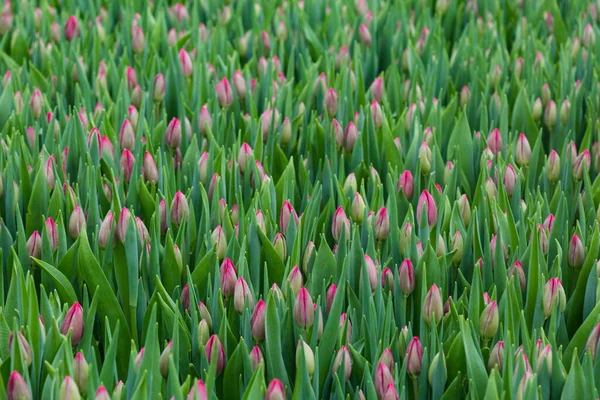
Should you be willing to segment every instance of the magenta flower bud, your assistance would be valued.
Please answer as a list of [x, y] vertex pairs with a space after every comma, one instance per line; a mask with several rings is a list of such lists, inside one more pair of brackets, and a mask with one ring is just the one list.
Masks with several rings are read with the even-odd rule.
[[594, 361], [597, 353], [598, 343], [600, 339], [600, 323], [594, 327], [594, 328], [590, 334], [587, 341], [585, 349], [586, 349], [586, 352], [590, 352], [591, 356]]
[[492, 130], [487, 139], [487, 145], [490, 149], [494, 155], [496, 155], [501, 152], [502, 152], [502, 137], [499, 129], [496, 128]]
[[184, 219], [187, 220], [189, 216], [189, 207], [187, 199], [180, 190], [175, 195], [172, 201], [170, 208], [170, 217], [172, 224], [179, 225]]
[[544, 312], [545, 317], [548, 318], [552, 313], [554, 309], [555, 305], [558, 305], [560, 311], [564, 311], [566, 306], [566, 297], [564, 289], [561, 282], [558, 278], [551, 278], [546, 284], [544, 288], [543, 302]]
[[367, 273], [371, 290], [373, 293], [376, 289], [378, 280], [378, 274], [377, 267], [375, 263], [369, 255], [365, 254], [364, 257], [366, 268]]
[[124, 149], [121, 155], [120, 160], [120, 166], [123, 172], [123, 177], [124, 181], [129, 182], [132, 174], [135, 162], [135, 158], [129, 149]]
[[7, 387], [7, 393], [6, 391], [7, 400], [29, 400], [32, 398], [31, 393], [29, 387], [23, 378], [18, 371], [13, 371], [10, 375]]
[[83, 314], [83, 310], [81, 306], [78, 302], [75, 302], [67, 312], [60, 327], [60, 331], [63, 335], [67, 335], [70, 330], [71, 332], [71, 342], [73, 346], [76, 346], [80, 341], [83, 335], [84, 325]]
[[107, 136], [103, 136], [100, 140], [99, 147], [101, 158], [105, 155], [109, 157], [114, 159], [114, 148], [111, 141], [110, 140]]
[[411, 377], [415, 377], [419, 375], [421, 371], [422, 364], [423, 350], [419, 338], [415, 336], [411, 341], [408, 346], [406, 353], [407, 363], [407, 371]]
[[384, 89], [383, 77], [379, 77], [375, 79], [371, 85], [370, 90], [373, 96], [374, 100], [381, 102], [383, 98], [385, 87]]
[[426, 189], [420, 195], [417, 207], [417, 219], [420, 224], [422, 212], [426, 209], [427, 221], [430, 228], [436, 224], [437, 220], [437, 207], [433, 198], [430, 193]]
[[385, 240], [389, 236], [390, 228], [390, 221], [388, 213], [386, 207], [381, 207], [376, 215], [375, 224], [375, 235], [376, 239], [381, 241]]
[[73, 377], [76, 384], [82, 393], [86, 392], [89, 373], [89, 366], [82, 353], [78, 352], [74, 358], [72, 366], [73, 373]]
[[78, 237], [82, 229], [85, 229], [85, 216], [81, 207], [77, 205], [73, 211], [70, 217], [69, 222], [69, 233], [72, 238], [75, 239]]
[[529, 143], [525, 134], [521, 133], [518, 138], [516, 145], [515, 157], [516, 161], [519, 166], [524, 166], [528, 165], [531, 157], [531, 148]]
[[182, 138], [182, 133], [180, 120], [174, 117], [169, 123], [166, 129], [165, 134], [165, 143], [168, 147], [173, 148], [178, 148], [181, 142]]
[[190, 303], [189, 286], [187, 283], [183, 288], [181, 294], [181, 303], [184, 310], [190, 310]]
[[258, 301], [255, 307], [250, 321], [253, 338], [258, 342], [262, 342], [265, 338], [265, 320], [266, 304], [262, 299]]
[[359, 27], [359, 41], [363, 44], [368, 47], [371, 45], [372, 40], [371, 35], [368, 28], [365, 24], [361, 24]]
[[547, 160], [546, 169], [546, 174], [549, 181], [553, 183], [557, 182], [560, 174], [560, 158], [555, 150], [551, 150]]
[[111, 396], [109, 395], [107, 390], [105, 386], [99, 386], [95, 394], [94, 400], [111, 400]]
[[557, 116], [557, 108], [556, 103], [552, 100], [550, 100], [550, 101], [546, 107], [544, 114], [544, 121], [548, 128], [552, 130], [556, 124]]
[[385, 348], [387, 349], [384, 349], [378, 361], [378, 365], [382, 363], [386, 365], [390, 371], [392, 371], [394, 367], [394, 358], [390, 348]]
[[585, 253], [582, 241], [577, 235], [573, 235], [569, 243], [568, 256], [568, 263], [572, 268], [577, 269], [581, 268], [584, 262], [585, 258]]
[[259, 346], [255, 346], [251, 351], [249, 356], [251, 365], [253, 370], [254, 372], [258, 366], [265, 361]]
[[386, 267], [382, 272], [381, 281], [382, 288], [385, 289], [392, 291], [394, 287], [394, 278], [392, 270], [390, 268]]
[[539, 353], [537, 357], [536, 364], [536, 371], [541, 372], [541, 370], [545, 365], [550, 375], [552, 372], [552, 349], [550, 345], [545, 345]]
[[[399, 400], [398, 392], [394, 383], [390, 383], [387, 387], [383, 395], [382, 400]], [[439, 2], [436, 4], [440, 4]]]
[[388, 367], [384, 362], [380, 362], [376, 369], [374, 380], [374, 385], [378, 398], [382, 398], [389, 385], [394, 383], [394, 379]]
[[132, 30], [132, 50], [136, 53], [140, 54], [143, 53], [146, 45], [146, 39], [143, 31], [141, 27], [137, 26], [135, 26]]
[[[336, 144], [336, 145], [338, 149], [342, 148], [345, 144], [345, 136], [341, 126], [338, 121], [334, 118], [331, 123], [331, 127]], [[352, 142], [352, 147], [353, 149], [354, 142]], [[349, 124], [346, 129], [347, 132], [348, 130]], [[355, 133], [358, 135], [358, 132]]]
[[379, 103], [375, 100], [371, 102], [371, 113], [373, 120], [374, 125], [376, 129], [380, 127], [382, 127], [381, 126], [383, 122], [383, 115], [381, 107]]
[[515, 170], [511, 164], [509, 164], [506, 169], [504, 174], [503, 181], [506, 191], [509, 197], [512, 197], [513, 192], [514, 194], [515, 187], [517, 180], [517, 174]]
[[480, 317], [480, 334], [483, 338], [488, 339], [492, 339], [495, 335], [498, 329], [499, 320], [499, 316], [498, 307], [496, 301], [491, 301], [486, 307], [482, 313]]
[[81, 397], [76, 383], [70, 376], [66, 376], [63, 381], [60, 387], [59, 392], [59, 400], [79, 400]]
[[[28, 367], [32, 364], [32, 350], [30, 345], [24, 336], [21, 332], [17, 332], [17, 341], [22, 360], [24, 364]], [[14, 340], [14, 335], [12, 331], [9, 336], [8, 343], [9, 351], [12, 352], [12, 347]]]
[[332, 283], [329, 287], [326, 293], [326, 309], [327, 313], [329, 313], [331, 309], [337, 291], [337, 287], [336, 285]]
[[463, 86], [460, 93], [460, 101], [461, 107], [465, 107], [469, 102], [471, 97], [471, 93], [469, 87], [467, 86]]
[[298, 295], [303, 285], [303, 279], [302, 274], [298, 266], [294, 266], [290, 272], [288, 276], [288, 281], [294, 295], [294, 297]]
[[295, 322], [303, 329], [307, 329], [313, 325], [315, 316], [314, 304], [307, 289], [304, 287], [302, 287], [296, 296], [293, 313]]
[[162, 73], [159, 73], [155, 76], [154, 81], [154, 93], [153, 91], [154, 100], [158, 102], [162, 101], [166, 92], [166, 84], [164, 76]]
[[46, 161], [44, 164], [44, 169], [43, 169], [46, 180], [47, 185], [51, 192], [55, 185], [54, 166], [54, 157], [52, 154]]
[[227, 240], [221, 226], [217, 226], [213, 231], [211, 235], [211, 239], [213, 244], [216, 248], [216, 254], [219, 259], [223, 259], [225, 255], [227, 248]]
[[239, 167], [239, 169], [242, 174], [245, 172], [246, 168], [246, 164], [252, 159], [253, 155], [253, 151], [249, 144], [245, 143], [243, 143], [240, 148], [239, 152], [238, 153], [238, 158], [237, 162]]
[[346, 381], [350, 378], [352, 369], [352, 364], [349, 352], [345, 346], [341, 346], [341, 347], [336, 356], [333, 364], [332, 373], [335, 377], [336, 372], [343, 366], [343, 372], [344, 372], [343, 376]]
[[135, 365], [138, 370], [139, 370], [145, 352], [145, 348], [143, 347], [142, 347], [136, 356], [135, 361]]
[[166, 201], [163, 199], [159, 202], [158, 211], [159, 221], [161, 233], [165, 234], [168, 228], [167, 221]]
[[233, 79], [232, 79], [235, 90], [238, 97], [242, 100], [245, 98], [246, 92], [246, 82], [244, 77], [242, 73], [238, 70], [234, 72]]
[[433, 284], [427, 294], [424, 301], [422, 311], [422, 317], [430, 326], [433, 319], [435, 321], [436, 325], [440, 322], [443, 315], [443, 306], [440, 292], [436, 284]]
[[593, 27], [589, 23], [585, 26], [582, 37], [582, 42], [585, 48], [590, 48], [594, 46], [596, 41], [595, 34]]
[[35, 89], [30, 99], [30, 106], [32, 114], [34, 118], [34, 119], [38, 119], [41, 115], [42, 111], [42, 107], [43, 103], [42, 96], [41, 92], [39, 88], [35, 88]]
[[172, 340], [168, 342], [160, 356], [159, 363], [159, 367], [161, 375], [166, 379], [168, 377], [169, 367], [169, 359], [172, 353]]
[[67, 20], [65, 24], [65, 37], [67, 41], [72, 41], [75, 37], [79, 35], [79, 24], [77, 18], [74, 16], [70, 16]]
[[144, 179], [147, 182], [151, 182], [158, 183], [158, 170], [154, 160], [150, 152], [145, 152], [142, 170]]
[[324, 106], [329, 116], [333, 118], [336, 114], [338, 109], [338, 95], [336, 91], [332, 88], [329, 88], [327, 92], [326, 93], [324, 100]]
[[334, 214], [332, 224], [332, 235], [336, 241], [340, 240], [342, 234], [342, 230], [344, 230], [346, 239], [349, 239], [350, 233], [350, 222], [346, 215], [344, 210], [342, 206], [337, 208]]
[[589, 171], [591, 164], [591, 156], [589, 150], [586, 149], [579, 154], [573, 161], [573, 176], [578, 180], [582, 180], [585, 171]]
[[267, 391], [265, 396], [265, 400], [286, 400], [285, 389], [283, 385], [282, 382], [277, 379], [272, 379], [267, 388]]
[[503, 368], [504, 360], [504, 341], [498, 341], [492, 349], [489, 356], [488, 365], [488, 369], [491, 371], [497, 365], [500, 373], [501, 373]]
[[216, 84], [215, 89], [218, 100], [220, 105], [225, 108], [229, 107], [233, 102], [233, 93], [228, 79], [224, 77], [221, 81]]
[[282, 233], [277, 233], [273, 241], [273, 247], [277, 254], [278, 254], [282, 261], [286, 261], [285, 260], [287, 256], [287, 247], [285, 238]]
[[242, 314], [246, 306], [247, 301], [249, 308], [254, 308], [254, 301], [252, 293], [249, 288], [245, 279], [240, 277], [237, 281], [234, 287], [234, 307], [239, 314]]
[[39, 258], [41, 257], [42, 246], [42, 242], [41, 237], [38, 231], [36, 229], [31, 235], [27, 241], [26, 245], [28, 254], [30, 257]]
[[412, 198], [414, 191], [414, 181], [412, 173], [410, 170], [405, 170], [400, 176], [397, 187], [397, 190], [402, 190], [406, 198], [410, 201]]
[[59, 237], [58, 232], [55, 221], [54, 221], [51, 217], [46, 219], [45, 224], [46, 228], [46, 232], [48, 233], [51, 246], [52, 249], [55, 250], [57, 249], [59, 242]]
[[234, 264], [229, 258], [225, 258], [220, 267], [221, 287], [224, 296], [229, 297], [233, 296], [237, 280], [237, 273]]
[[208, 398], [206, 387], [203, 381], [199, 379], [198, 379], [192, 387], [189, 392], [186, 398], [186, 400], [207, 400]]
[[[350, 121], [346, 127], [343, 142], [346, 150], [351, 153], [353, 150], [356, 142], [358, 138], [359, 133], [354, 122]], [[337, 142], [337, 135], [336, 140]], [[341, 132], [341, 127], [340, 130]]]
[[276, 109], [268, 109], [264, 111], [261, 115], [261, 126], [263, 137], [263, 141], [266, 141], [271, 130], [271, 125], [277, 127], [279, 123], [280, 115], [279, 111], [275, 108]]
[[212, 119], [206, 105], [204, 105], [201, 109], [199, 114], [198, 121], [198, 125], [200, 133], [205, 136], [207, 130], [212, 128]]
[[113, 392], [113, 399], [115, 399], [120, 400], [124, 385], [122, 381], [118, 381]]
[[205, 350], [208, 361], [211, 364], [213, 357], [217, 357], [217, 374], [219, 374], [223, 371], [225, 364], [225, 354], [223, 346], [217, 335], [213, 334], [209, 339], [205, 346]]
[[356, 223], [361, 224], [364, 217], [364, 213], [366, 206], [362, 196], [357, 192], [355, 192], [351, 207], [351, 217]]
[[117, 236], [122, 243], [125, 243], [131, 215], [130, 211], [126, 208], [122, 208], [121, 212], [120, 212], [118, 221], [117, 226]]
[[181, 67], [184, 77], [188, 78], [189, 77], [193, 74], [193, 67], [191, 58], [189, 54], [185, 49], [181, 49], [179, 52], [179, 59]]
[[508, 275], [509, 279], [516, 274], [516, 280], [517, 278], [521, 289], [521, 291], [525, 291], [526, 287], [526, 278], [522, 266], [521, 262], [518, 260], [514, 262], [514, 263], [509, 270]]
[[[399, 277], [401, 291], [405, 296], [409, 296], [413, 292], [416, 283], [415, 278], [414, 268], [412, 263], [410, 259], [404, 259], [400, 265], [398, 273]], [[441, 297], [440, 300], [441, 303]]]

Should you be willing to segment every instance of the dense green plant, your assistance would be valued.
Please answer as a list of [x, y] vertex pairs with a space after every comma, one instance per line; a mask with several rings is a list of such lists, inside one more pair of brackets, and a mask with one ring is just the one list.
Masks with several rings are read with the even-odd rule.
[[598, 8], [597, 2], [489, 0], [362, 0], [250, 1], [189, 0], [184, 4], [156, 1], [5, 1], [0, 14], [0, 66], [5, 73], [0, 90], [0, 262], [0, 391], [10, 399], [229, 398], [449, 399], [454, 398], [597, 398], [600, 385], [600, 361], [595, 357], [600, 336], [600, 224], [599, 73]]

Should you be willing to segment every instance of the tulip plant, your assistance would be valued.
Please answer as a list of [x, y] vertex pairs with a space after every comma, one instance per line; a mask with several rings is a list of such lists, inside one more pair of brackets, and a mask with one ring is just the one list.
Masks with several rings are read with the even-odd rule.
[[234, 0], [141, 1], [5, 0], [0, 11], [0, 229], [0, 398], [17, 399], [386, 399], [591, 399], [600, 396], [600, 212], [600, 39], [600, 1], [434, 0]]

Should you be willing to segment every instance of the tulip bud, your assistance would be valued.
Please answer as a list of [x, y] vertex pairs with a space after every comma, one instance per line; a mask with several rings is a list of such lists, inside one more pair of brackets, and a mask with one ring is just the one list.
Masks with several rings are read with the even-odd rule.
[[133, 150], [135, 146], [135, 134], [132, 125], [128, 119], [125, 119], [122, 124], [120, 129], [119, 136], [119, 144], [122, 150], [123, 149]]
[[198, 379], [192, 387], [189, 392], [186, 398], [186, 400], [206, 400], [208, 399], [206, 387], [203, 381], [199, 379]]
[[252, 368], [254, 372], [258, 366], [262, 363], [264, 363], [264, 358], [261, 351], [259, 346], [254, 346], [249, 355], [250, 361]]
[[432, 153], [427, 142], [422, 142], [418, 153], [419, 165], [420, 165], [422, 174], [426, 176], [428, 175], [431, 169]]
[[467, 86], [463, 86], [460, 93], [460, 103], [461, 107], [465, 107], [469, 102], [471, 97], [471, 93], [469, 87]]
[[232, 261], [227, 257], [222, 263], [220, 267], [221, 287], [224, 297], [230, 297], [234, 295], [235, 288], [237, 281], [237, 276], [235, 267]]
[[388, 367], [384, 362], [380, 362], [376, 369], [374, 381], [374, 386], [378, 397], [382, 399], [387, 388], [389, 385], [394, 383], [394, 379]]
[[86, 392], [89, 373], [89, 366], [81, 352], [78, 352], [74, 358], [72, 367], [74, 379], [79, 389], [82, 393]]
[[127, 149], [124, 149], [121, 155], [120, 162], [120, 167], [123, 172], [123, 177], [126, 182], [129, 182], [132, 174], [135, 161], [133, 154]]
[[296, 227], [298, 226], [299, 220], [298, 216], [295, 210], [289, 201], [285, 200], [282, 206], [280, 214], [280, 224], [281, 232], [285, 234], [288, 229], [288, 224], [292, 218]]
[[267, 388], [267, 391], [265, 396], [265, 400], [285, 400], [286, 398], [285, 393], [285, 389], [282, 383], [277, 379], [272, 379]]
[[164, 76], [162, 73], [159, 73], [155, 76], [154, 81], [154, 87], [153, 96], [155, 101], [160, 102], [164, 98], [166, 91], [166, 84]]
[[56, 250], [58, 246], [59, 242], [58, 230], [57, 229], [55, 221], [50, 217], [45, 220], [46, 232], [49, 236], [49, 240], [52, 250]]
[[73, 211], [70, 217], [69, 222], [69, 233], [72, 238], [75, 239], [78, 237], [82, 229], [85, 229], [85, 216], [81, 207], [77, 205]]
[[205, 136], [207, 130], [212, 128], [212, 119], [206, 105], [204, 105], [201, 109], [199, 114], [198, 121], [198, 125], [200, 133], [204, 136]]
[[165, 132], [165, 143], [168, 147], [173, 148], [178, 148], [181, 142], [182, 137], [181, 124], [179, 119], [173, 118], [169, 123]]
[[437, 207], [433, 198], [430, 193], [426, 189], [420, 195], [417, 207], [417, 219], [420, 224], [421, 220], [421, 216], [423, 212], [424, 208], [426, 209], [427, 221], [430, 228], [436, 224], [437, 220]]
[[519, 166], [527, 166], [531, 157], [531, 148], [526, 136], [522, 132], [518, 138], [516, 145], [515, 157], [516, 161]]
[[61, 325], [60, 330], [61, 334], [67, 335], [70, 330], [72, 330], [71, 337], [71, 342], [73, 346], [76, 346], [80, 341], [82, 337], [84, 328], [83, 311], [81, 305], [76, 301], [67, 312], [65, 316]]
[[242, 314], [246, 306], [247, 301], [249, 308], [254, 308], [254, 299], [245, 279], [240, 277], [237, 281], [234, 288], [234, 307], [239, 314]]
[[504, 341], [498, 341], [492, 349], [489, 356], [488, 365], [488, 369], [491, 371], [497, 365], [500, 373], [501, 373], [503, 368], [504, 360]]
[[309, 241], [303, 255], [302, 264], [302, 270], [306, 273], [308, 273], [308, 268], [311, 264], [311, 263], [314, 259], [314, 254], [315, 246], [314, 242], [310, 241]]
[[[23, 334], [21, 332], [17, 332], [17, 341], [21, 358], [24, 364], [28, 367], [32, 364], [32, 350], [30, 345]], [[11, 331], [8, 340], [8, 344], [9, 352], [13, 353], [12, 352], [14, 340], [14, 333]]]
[[30, 102], [30, 106], [33, 118], [37, 120], [40, 116], [42, 112], [42, 107], [43, 103], [42, 96], [41, 92], [39, 88], [35, 88], [34, 92], [31, 97]]
[[42, 242], [41, 237], [38, 231], [36, 229], [31, 235], [27, 241], [26, 244], [28, 254], [30, 257], [39, 258], [41, 257], [42, 246]]
[[95, 394], [94, 400], [111, 400], [111, 398], [107, 391], [105, 386], [99, 386]]
[[491, 301], [486, 307], [482, 313], [480, 317], [480, 334], [483, 338], [488, 339], [492, 339], [495, 335], [498, 329], [499, 319], [498, 307], [496, 301]]
[[405, 296], [409, 296], [415, 288], [415, 281], [414, 268], [412, 263], [410, 259], [404, 259], [400, 265], [398, 273], [399, 277], [400, 287], [402, 292]]
[[371, 113], [373, 120], [374, 125], [376, 129], [380, 127], [382, 127], [381, 126], [383, 122], [383, 115], [381, 107], [379, 103], [375, 100], [373, 100], [371, 104]]
[[329, 313], [331, 309], [337, 291], [337, 287], [336, 285], [332, 283], [329, 287], [326, 293], [326, 309], [327, 313]]
[[424, 301], [422, 311], [422, 315], [424, 320], [430, 325], [433, 319], [435, 321], [436, 325], [440, 322], [443, 315], [443, 306], [440, 292], [436, 284], [433, 284], [427, 294]]
[[546, 169], [546, 173], [547, 177], [550, 182], [554, 183], [558, 180], [560, 173], [560, 158], [557, 153], [553, 150], [551, 150], [547, 160]]
[[216, 254], [219, 259], [223, 259], [225, 255], [227, 248], [227, 240], [221, 226], [217, 226], [213, 231], [211, 235], [212, 242], [215, 247], [216, 245]]
[[[497, 194], [497, 189], [495, 184], [492, 178], [488, 178], [485, 184], [485, 189], [487, 196], [490, 201], [492, 201], [496, 198]], [[514, 191], [514, 186], [513, 189]]]
[[210, 335], [210, 330], [209, 323], [206, 319], [202, 319], [198, 325], [197, 330], [197, 334], [198, 342], [199, 346], [205, 346], [209, 339]]
[[502, 137], [499, 129], [496, 128], [492, 130], [487, 139], [487, 145], [494, 155], [496, 155], [501, 152], [502, 152]]
[[206, 344], [205, 349], [206, 355], [209, 363], [211, 363], [214, 356], [218, 357], [217, 358], [217, 374], [219, 374], [223, 371], [225, 364], [225, 354], [223, 346], [217, 335], [213, 334], [210, 338]]
[[[345, 132], [342, 140], [341, 135], [341, 127], [339, 128], [339, 132], [340, 138], [338, 139], [337, 135], [338, 133], [336, 129], [336, 142], [340, 145], [337, 147], [341, 147], [341, 143], [343, 142], [344, 148], [350, 153], [352, 153], [359, 134], [358, 130], [354, 122], [350, 121], [345, 128]], [[339, 127], [339, 123], [337, 126]]]
[[407, 360], [407, 371], [411, 377], [416, 377], [420, 374], [422, 365], [423, 350], [420, 342], [419, 338], [415, 336], [411, 341], [408, 346], [405, 356]]
[[591, 356], [594, 361], [597, 353], [598, 343], [600, 339], [600, 323], [598, 323], [591, 332], [588, 338], [585, 349], [586, 349], [586, 352], [590, 352]]
[[569, 243], [568, 256], [568, 262], [571, 267], [575, 269], [579, 268], [583, 265], [585, 258], [584, 248], [581, 239], [577, 235], [573, 235]]
[[187, 199], [180, 190], [175, 195], [172, 201], [170, 208], [170, 217], [172, 224], [179, 225], [184, 219], [187, 220], [189, 216], [189, 207]]
[[296, 296], [296, 299], [294, 305], [294, 319], [297, 324], [303, 329], [307, 329], [313, 325], [314, 321], [315, 314], [314, 306], [313, 302], [308, 291], [305, 287], [302, 287]]
[[543, 304], [544, 310], [544, 315], [547, 319], [552, 313], [556, 304], [558, 304], [560, 311], [564, 311], [566, 306], [566, 296], [561, 281], [557, 278], [551, 278], [546, 284], [544, 288]]
[[547, 366], [548, 372], [551, 376], [552, 372], [552, 349], [550, 345], [546, 345], [540, 352], [537, 358], [536, 367], [536, 371], [541, 372], [541, 368], [545, 365]]
[[221, 107], [226, 108], [230, 106], [233, 102], [233, 93], [228, 79], [224, 77], [221, 81], [216, 84], [215, 89], [216, 94]]
[[595, 46], [595, 33], [593, 27], [589, 23], [585, 26], [582, 37], [582, 41], [583, 45], [587, 48], [590, 48]]
[[550, 101], [546, 107], [544, 115], [544, 121], [547, 127], [551, 130], [553, 129], [556, 124], [557, 116], [557, 107], [554, 101], [550, 99]]
[[193, 74], [193, 67], [190, 55], [189, 54], [185, 49], [181, 49], [179, 52], [179, 59], [181, 67], [184, 77], [188, 78], [189, 77]]
[[357, 191], [354, 195], [353, 201], [351, 207], [351, 217], [356, 223], [361, 224], [364, 216], [365, 207], [366, 207], [365, 203], [361, 195]]
[[332, 88], [329, 88], [327, 92], [326, 93], [324, 100], [324, 106], [329, 116], [332, 118], [336, 115], [338, 107], [338, 95], [336, 91]]
[[516, 279], [518, 279], [519, 284], [522, 291], [525, 291], [526, 287], [526, 279], [522, 266], [521, 262], [518, 260], [514, 262], [514, 263], [510, 268], [508, 274], [509, 279], [516, 274]]
[[305, 365], [307, 371], [310, 379], [312, 377], [314, 370], [314, 354], [311, 348], [306, 342], [302, 341], [298, 341], [298, 345], [296, 351], [296, 365], [297, 369], [300, 368], [301, 356], [302, 358], [301, 351], [301, 345], [303, 349]]
[[6, 395], [8, 400], [29, 400], [32, 398], [31, 393], [29, 387], [23, 378], [18, 371], [13, 371], [10, 375], [7, 387]]
[[506, 169], [504, 174], [503, 181], [506, 191], [509, 197], [512, 197], [513, 192], [514, 194], [515, 187], [517, 180], [517, 176], [516, 172], [511, 164], [509, 164]]
[[359, 41], [367, 47], [371, 45], [372, 40], [371, 35], [368, 28], [365, 24], [361, 24], [359, 27]]
[[258, 342], [264, 341], [265, 337], [265, 317], [266, 307], [265, 303], [262, 299], [258, 301], [255, 307], [250, 321], [253, 338]]
[[561, 121], [563, 125], [566, 125], [568, 119], [570, 108], [570, 103], [566, 98], [561, 105], [560, 114]]
[[124, 385], [122, 381], [119, 381], [116, 385], [114, 390], [113, 391], [113, 396], [112, 398], [116, 400], [120, 400]]
[[146, 39], [143, 31], [141, 27], [137, 26], [135, 26], [132, 30], [132, 50], [136, 53], [140, 54], [144, 52], [145, 47], [146, 43]]
[[288, 276], [288, 281], [294, 295], [294, 297], [298, 295], [302, 287], [303, 283], [303, 279], [302, 275], [298, 266], [294, 266], [290, 272]]
[[332, 374], [335, 376], [336, 373], [340, 368], [343, 364], [344, 378], [347, 382], [351, 376], [352, 366], [351, 360], [349, 352], [345, 346], [341, 346], [341, 347], [337, 354], [333, 364]]
[[350, 222], [346, 215], [344, 210], [342, 206], [337, 208], [334, 214], [332, 224], [332, 234], [335, 240], [339, 241], [342, 235], [342, 230], [344, 230], [345, 235], [345, 239], [349, 239], [350, 233]]
[[388, 213], [386, 207], [381, 207], [376, 215], [375, 228], [375, 235], [376, 239], [381, 241], [385, 240], [389, 236], [390, 228], [390, 221]]
[[589, 150], [586, 149], [573, 160], [573, 175], [575, 179], [579, 180], [583, 180], [584, 171], [589, 171], [591, 164], [591, 158]]
[[164, 349], [160, 356], [159, 363], [159, 367], [161, 375], [166, 379], [168, 377], [169, 367], [169, 359], [172, 353], [172, 340], [168, 342], [168, 343]]
[[63, 381], [60, 387], [59, 392], [59, 400], [79, 400], [81, 397], [79, 391], [75, 382], [70, 376], [66, 376]]

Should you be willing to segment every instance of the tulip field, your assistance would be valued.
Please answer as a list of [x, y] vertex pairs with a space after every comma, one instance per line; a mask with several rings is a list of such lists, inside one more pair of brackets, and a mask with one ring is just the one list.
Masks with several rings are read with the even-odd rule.
[[600, 398], [600, 148], [600, 0], [179, 0], [5, 0], [0, 8], [0, 400], [232, 399], [239, 400], [595, 399]]

